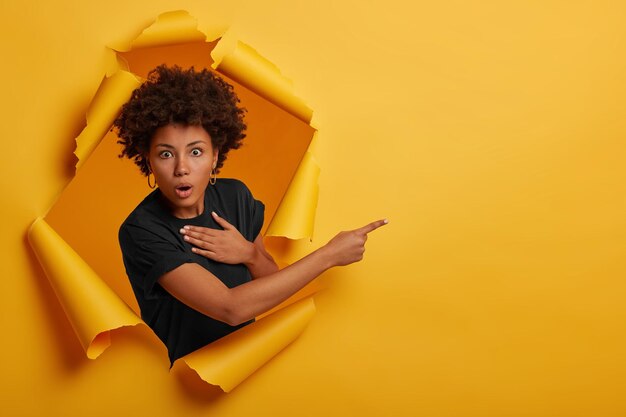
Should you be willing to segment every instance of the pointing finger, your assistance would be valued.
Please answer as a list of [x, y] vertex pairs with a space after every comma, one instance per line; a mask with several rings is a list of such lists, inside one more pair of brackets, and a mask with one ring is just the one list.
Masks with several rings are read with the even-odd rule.
[[388, 223], [388, 219], [382, 219], [370, 223], [358, 229], [356, 229], [356, 231], [362, 233], [367, 234]]

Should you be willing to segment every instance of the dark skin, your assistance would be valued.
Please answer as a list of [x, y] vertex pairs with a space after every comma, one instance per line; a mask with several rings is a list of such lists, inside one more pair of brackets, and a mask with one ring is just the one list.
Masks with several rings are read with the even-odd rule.
[[159, 283], [177, 299], [202, 313], [232, 325], [237, 325], [251, 319], [281, 303], [328, 269], [337, 266], [343, 266], [362, 260], [368, 234], [387, 223], [386, 220], [378, 220], [360, 228], [340, 233], [325, 245], [291, 265], [281, 270], [265, 275], [233, 288], [228, 288], [214, 275], [197, 264], [187, 263], [160, 277]]
[[[186, 263], [160, 277], [158, 281], [163, 288], [183, 303], [206, 315], [232, 325], [243, 323], [274, 307], [284, 301], [325, 271], [333, 267], [351, 264], [362, 260], [368, 234], [386, 224], [387, 220], [379, 220], [357, 229], [339, 233], [325, 245], [284, 269], [279, 270], [271, 256], [266, 251], [260, 234], [253, 242], [246, 241], [236, 228], [214, 213], [213, 218], [224, 230], [218, 230], [188, 225], [180, 231], [194, 245], [196, 253], [219, 262], [235, 264], [244, 263], [256, 279], [230, 289], [216, 276], [198, 264]], [[158, 184], [166, 204], [174, 216], [181, 218], [190, 218], [198, 215], [204, 211], [204, 191], [209, 183], [210, 176], [218, 158], [218, 151], [213, 146], [210, 135], [200, 126], [171, 124], [158, 129], [152, 139], [146, 158]]]

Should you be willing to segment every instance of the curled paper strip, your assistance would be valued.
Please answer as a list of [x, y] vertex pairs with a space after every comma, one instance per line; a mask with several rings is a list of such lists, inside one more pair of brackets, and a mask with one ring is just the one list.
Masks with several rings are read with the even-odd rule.
[[283, 309], [220, 339], [182, 358], [185, 364], [195, 371], [203, 380], [213, 385], [218, 385], [226, 392], [230, 391], [277, 354], [300, 335], [312, 318], [315, 312], [315, 307], [312, 299], [308, 298]]
[[140, 85], [139, 79], [131, 73], [121, 70], [110, 77], [105, 77], [90, 104], [86, 117], [87, 125], [76, 139], [76, 149], [74, 153], [78, 159], [76, 167], [78, 169], [94, 150], [110, 128], [119, 111], [120, 107], [130, 98], [132, 91]]
[[77, 335], [81, 344], [85, 350], [89, 359], [96, 359], [110, 344], [110, 331], [125, 326], [132, 326], [143, 322], [135, 314], [110, 288], [44, 220], [40, 218], [34, 222], [29, 231], [28, 238], [30, 243]]
[[291, 81], [283, 76], [275, 65], [260, 55], [251, 46], [239, 41], [234, 42], [234, 46], [229, 45], [228, 38], [219, 43], [211, 54], [214, 61], [213, 68], [245, 86], [271, 102], [284, 109], [307, 123], [311, 122], [312, 110], [304, 102], [293, 94], [293, 87]]
[[117, 51], [126, 51], [134, 49], [194, 42], [201, 42], [206, 40], [206, 35], [197, 29], [197, 20], [186, 11], [182, 10], [161, 13], [154, 23], [148, 27], [136, 38], [130, 42], [110, 46]]
[[311, 153], [307, 152], [299, 166], [297, 171], [266, 232], [266, 236], [283, 236], [292, 239], [299, 239], [307, 237], [312, 237], [319, 190], [318, 181], [320, 170]]
[[[77, 173], [44, 219], [36, 219], [28, 234], [30, 243], [89, 358], [96, 359], [110, 344], [109, 332], [114, 329], [143, 323], [130, 306], [137, 308], [121, 261], [117, 242], [117, 229], [125, 217], [149, 190], [131, 162], [118, 160], [119, 148], [115, 142], [117, 138], [109, 130], [121, 107], [140, 84], [141, 75], [133, 74], [133, 60], [139, 60], [137, 67], [150, 68], [164, 62], [164, 50], [198, 68], [210, 66], [210, 59], [193, 55], [212, 46], [205, 42], [206, 36], [196, 28], [196, 20], [183, 10], [163, 14], [134, 41], [127, 43], [128, 54], [139, 52], [132, 57], [125, 55], [124, 64], [130, 64], [127, 72], [119, 68], [103, 80], [87, 112], [87, 125], [76, 140]], [[226, 58], [228, 72], [239, 77], [234, 86], [248, 110], [256, 108], [261, 114], [250, 114], [249, 140], [258, 140], [257, 144], [246, 147], [228, 157], [232, 175], [244, 179], [259, 177], [258, 171], [275, 177], [259, 179], [274, 185], [274, 194], [267, 194], [266, 215], [272, 218], [273, 235], [311, 237], [317, 198], [317, 177], [319, 170], [309, 152], [301, 159], [312, 138], [314, 129], [308, 125], [311, 112], [291, 91], [276, 67], [245, 45], [235, 50], [235, 58]], [[254, 323], [181, 359], [205, 381], [229, 391], [295, 339], [305, 327], [315, 311], [312, 300], [299, 301], [321, 289], [318, 284], [312, 283]], [[267, 170], [250, 162], [271, 163], [275, 161], [265, 154], [268, 150], [283, 149], [293, 154], [274, 155], [278, 163], [292, 163], [286, 170]], [[285, 128], [286, 136], [298, 131], [290, 146], [281, 145], [281, 136], [275, 130]], [[98, 249], [84, 233], [87, 229], [99, 236]], [[259, 76], [249, 73], [255, 68], [263, 73]], [[284, 172], [295, 173], [292, 182]], [[284, 188], [277, 193], [277, 184]]]

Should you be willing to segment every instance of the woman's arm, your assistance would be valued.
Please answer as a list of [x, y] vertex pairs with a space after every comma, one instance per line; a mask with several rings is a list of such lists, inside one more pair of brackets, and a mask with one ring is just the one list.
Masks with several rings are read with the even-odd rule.
[[232, 288], [228, 288], [214, 275], [197, 264], [187, 263], [163, 275], [159, 280], [160, 285], [183, 303], [204, 314], [232, 325], [237, 325], [251, 319], [281, 303], [329, 268], [345, 265], [362, 260], [368, 233], [387, 223], [385, 220], [380, 220], [355, 230], [340, 233], [325, 245], [293, 264], [283, 269]]
[[266, 251], [264, 244], [263, 238], [259, 233], [253, 244], [254, 251], [253, 252], [253, 256], [249, 258], [247, 262], [243, 262], [249, 270], [253, 278], [254, 279], [269, 275], [279, 270], [278, 266], [271, 255]]

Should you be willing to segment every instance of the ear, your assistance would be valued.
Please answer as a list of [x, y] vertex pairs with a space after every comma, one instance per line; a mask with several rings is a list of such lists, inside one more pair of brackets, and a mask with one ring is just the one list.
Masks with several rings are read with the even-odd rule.
[[219, 155], [219, 151], [216, 147], [213, 151], [213, 167], [214, 169], [216, 165], [218, 160]]

